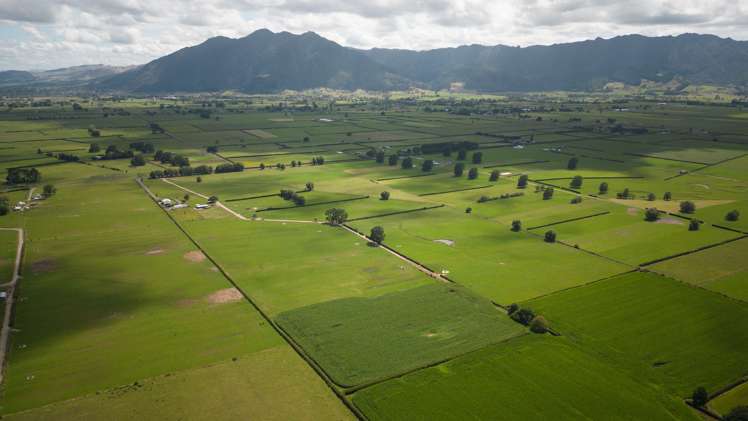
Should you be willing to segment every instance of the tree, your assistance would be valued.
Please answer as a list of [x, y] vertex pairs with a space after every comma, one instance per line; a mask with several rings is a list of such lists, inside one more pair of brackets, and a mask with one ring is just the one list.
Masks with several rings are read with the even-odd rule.
[[198, 176], [196, 179], [197, 184], [198, 183], [201, 183], [202, 181], [202, 177]]
[[465, 149], [461, 149], [458, 151], [457, 160], [461, 161], [466, 159], [466, 153], [467, 153]]
[[207, 202], [212, 204], [218, 202], [218, 200], [219, 200], [217, 196], [213, 195], [214, 196], [210, 196]]
[[513, 220], [511, 224], [511, 230], [515, 232], [517, 232], [521, 231], [521, 221], [519, 220]]
[[295, 194], [294, 194], [292, 198], [292, 200], [296, 206], [304, 206], [306, 202], [306, 201], [305, 197]]
[[599, 186], [599, 194], [607, 194], [609, 187], [607, 182], [602, 182]]
[[698, 231], [702, 222], [698, 220], [694, 219], [692, 219], [689, 224], [689, 231]]
[[500, 172], [497, 170], [493, 170], [490, 174], [489, 181], [494, 182], [498, 181], [500, 176]]
[[383, 163], [385, 159], [385, 155], [384, 151], [377, 151], [375, 157], [375, 161], [378, 163]]
[[325, 211], [325, 215], [326, 219], [330, 224], [334, 225], [338, 225], [343, 223], [347, 220], [348, 216], [347, 212], [343, 209], [337, 208], [332, 208]]
[[478, 170], [476, 167], [472, 167], [468, 172], [468, 178], [469, 180], [473, 180], [477, 178], [478, 176]]
[[570, 183], [570, 187], [573, 189], [578, 189], [582, 187], [583, 181], [583, 177], [578, 175], [574, 176]]
[[567, 169], [572, 170], [573, 170], [577, 169], [579, 160], [578, 159], [577, 157], [574, 157], [570, 158], [567, 164]]
[[684, 201], [680, 203], [680, 212], [682, 213], [691, 214], [695, 212], [696, 208], [694, 203], [690, 201]]
[[187, 193], [185, 193], [183, 197], [183, 202], [188, 202], [190, 198], [190, 195]]
[[303, 142], [306, 143], [310, 141], [310, 140], [309, 136], [305, 136], [303, 139]]
[[708, 398], [708, 394], [705, 388], [700, 386], [693, 391], [692, 398], [692, 404], [696, 407], [702, 407], [707, 404]]
[[312, 182], [307, 182], [305, 186], [306, 187], [306, 191], [310, 192], [313, 191], [314, 187], [314, 183]]
[[738, 406], [729, 411], [722, 419], [724, 421], [748, 421], [748, 406]]
[[555, 232], [551, 230], [550, 230], [546, 232], [544, 236], [544, 241], [549, 243], [553, 243], [556, 242], [556, 238], [557, 236]]
[[625, 188], [623, 191], [623, 192], [618, 193], [617, 196], [620, 199], [629, 199], [631, 195], [630, 192], [629, 188]]
[[651, 222], [657, 221], [659, 219], [660, 215], [659, 211], [655, 208], [647, 208], [645, 211], [645, 220]]
[[740, 212], [737, 210], [733, 210], [729, 212], [726, 215], [725, 219], [728, 221], [733, 222], [738, 221], [740, 216]]
[[380, 226], [376, 226], [371, 229], [370, 235], [369, 237], [372, 242], [378, 245], [382, 243], [385, 237], [384, 229]]
[[472, 163], [475, 164], [480, 164], [482, 161], [482, 156], [483, 156], [482, 152], [474, 152], [472, 155]]
[[388, 200], [390, 196], [390, 193], [388, 191], [384, 191], [380, 193], [380, 199], [383, 200]]
[[434, 165], [434, 161], [432, 160], [424, 160], [422, 166], [422, 171], [427, 172], [432, 171]]
[[91, 153], [97, 153], [101, 150], [100, 145], [96, 143], [91, 143], [93, 144], [90, 144], [88, 152]]
[[396, 155], [390, 155], [388, 158], [388, 165], [391, 166], [396, 166], [398, 162], [399, 158], [398, 155], [394, 154]]
[[9, 213], [10, 209], [10, 203], [7, 197], [2, 196], [1, 198], [0, 196], [0, 216], [6, 215]]
[[513, 303], [509, 305], [507, 309], [507, 314], [511, 316], [514, 313], [521, 308], [520, 307], [517, 303]]
[[462, 163], [456, 163], [454, 166], [453, 172], [455, 177], [461, 177], [463, 174], [465, 165]]
[[134, 156], [131, 160], [131, 166], [135, 167], [144, 166], [146, 163], [145, 159], [142, 154], [139, 154]]
[[411, 157], [407, 157], [402, 161], [401, 166], [401, 168], [404, 169], [409, 169], [413, 168], [413, 160]]
[[45, 197], [49, 197], [53, 196], [56, 192], [56, 187], [50, 184], [48, 184], [43, 187], [43, 196]]
[[542, 334], [548, 332], [548, 321], [542, 316], [538, 315], [533, 318], [529, 324], [529, 327], [532, 332]]
[[524, 325], [528, 325], [535, 317], [534, 312], [530, 309], [524, 308], [520, 308], [511, 314], [511, 318], [516, 321]]
[[663, 196], [663, 200], [668, 201], [670, 201], [672, 199], [672, 195], [671, 192], [665, 192]]
[[647, 196], [647, 200], [650, 201], [655, 201], [656, 199], [656, 195], [653, 193], [649, 193]]
[[575, 197], [571, 199], [570, 203], [573, 204], [578, 204], [582, 202], [583, 200], [582, 196], [575, 196]]
[[552, 199], [554, 193], [554, 189], [552, 188], [546, 188], [543, 192], [543, 200], [548, 200]]
[[526, 188], [528, 181], [528, 176], [525, 174], [524, 174], [519, 177], [517, 185], [517, 188], [522, 188], [522, 189]]
[[472, 209], [473, 208], [469, 207], [465, 209], [465, 213], [467, 214], [471, 214], [472, 213]]

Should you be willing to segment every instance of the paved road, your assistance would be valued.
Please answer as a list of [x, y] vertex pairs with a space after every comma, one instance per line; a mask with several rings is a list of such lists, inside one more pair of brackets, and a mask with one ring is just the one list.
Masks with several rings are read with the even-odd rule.
[[17, 231], [18, 235], [18, 239], [14, 269], [11, 282], [7, 284], [7, 295], [4, 318], [2, 328], [0, 332], [0, 384], [4, 381], [4, 370], [10, 332], [10, 323], [12, 311], [14, 303], [15, 290], [20, 276], [20, 267], [24, 244], [24, 231], [20, 228], [0, 228], [0, 230], [10, 230]]

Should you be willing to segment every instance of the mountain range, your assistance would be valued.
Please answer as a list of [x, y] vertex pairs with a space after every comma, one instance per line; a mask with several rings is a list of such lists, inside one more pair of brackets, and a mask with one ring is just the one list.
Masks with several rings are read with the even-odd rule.
[[[101, 66], [80, 73], [79, 84], [95, 90], [139, 93], [216, 92], [231, 90], [249, 93], [267, 93], [290, 89], [300, 90], [324, 87], [338, 89], [392, 90], [412, 88], [443, 89], [458, 84], [466, 89], [480, 91], [597, 90], [612, 81], [638, 85], [642, 80], [658, 82], [677, 80], [689, 83], [740, 86], [748, 86], [748, 42], [708, 35], [690, 34], [660, 37], [632, 35], [544, 46], [519, 47], [470, 45], [422, 51], [377, 48], [366, 50], [345, 47], [311, 32], [298, 35], [261, 29], [239, 39], [215, 37], [195, 46], [185, 48], [140, 66], [129, 68], [112, 68]], [[13, 71], [0, 72], [0, 84], [22, 85], [32, 83], [55, 83], [54, 72], [68, 75], [65, 83], [71, 83], [72, 70], [63, 69], [42, 74]]]

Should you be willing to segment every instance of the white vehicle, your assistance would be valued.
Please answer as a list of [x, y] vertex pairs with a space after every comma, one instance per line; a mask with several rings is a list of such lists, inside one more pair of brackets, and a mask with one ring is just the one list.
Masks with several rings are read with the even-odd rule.
[[210, 208], [210, 205], [206, 204], [197, 204], [196, 206], [195, 204], [195, 209], [206, 209]]

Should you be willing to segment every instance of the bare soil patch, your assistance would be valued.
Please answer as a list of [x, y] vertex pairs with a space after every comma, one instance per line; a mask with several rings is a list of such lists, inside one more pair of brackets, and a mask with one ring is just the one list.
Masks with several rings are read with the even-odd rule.
[[219, 290], [213, 293], [206, 297], [207, 301], [212, 304], [219, 304], [240, 301], [243, 297], [240, 291], [233, 287], [230, 288]]
[[41, 273], [52, 272], [56, 270], [58, 266], [56, 262], [52, 259], [43, 259], [35, 262], [31, 264], [31, 268], [32, 272], [37, 273]]
[[204, 254], [200, 251], [198, 250], [194, 250], [196, 251], [191, 251], [186, 253], [183, 255], [184, 259], [185, 259], [191, 262], [201, 262], [205, 260], [206, 258]]
[[155, 248], [150, 250], [145, 253], [147, 255], [156, 255], [164, 253], [165, 250], [161, 248]]
[[444, 244], [448, 246], [452, 246], [456, 243], [452, 240], [446, 239], [439, 239], [433, 241], [435, 242]]
[[658, 219], [656, 223], [661, 224], [680, 225], [684, 225], [684, 221], [676, 218], [660, 218], [662, 219]]
[[637, 208], [629, 207], [631, 208], [627, 208], [627, 214], [630, 215], [638, 215], [639, 211], [639, 209]]

